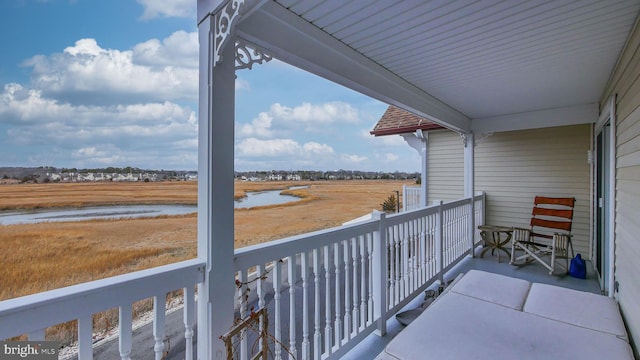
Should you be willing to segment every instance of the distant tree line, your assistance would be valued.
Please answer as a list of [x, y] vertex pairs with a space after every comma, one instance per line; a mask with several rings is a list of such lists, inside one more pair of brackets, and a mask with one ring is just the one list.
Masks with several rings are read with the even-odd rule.
[[[0, 167], [0, 178], [20, 180], [24, 182], [45, 182], [48, 174], [85, 174], [89, 173], [120, 174], [156, 174], [159, 179], [174, 179], [183, 178], [187, 175], [196, 175], [197, 171], [179, 170], [168, 170], [162, 169], [158, 170], [142, 169], [130, 166], [122, 167], [88, 168], [58, 168], [50, 166], [41, 166], [39, 167]], [[331, 171], [309, 170], [280, 170], [258, 171], [235, 171], [235, 177], [251, 179], [264, 180], [279, 174], [284, 181], [288, 176], [295, 175], [301, 180], [311, 181], [320, 180], [345, 180], [376, 179], [415, 180], [419, 183], [420, 172], [384, 172], [349, 170], [340, 169]]]
[[286, 176], [294, 174], [299, 175], [301, 180], [347, 180], [370, 179], [394, 179], [399, 180], [416, 179], [421, 175], [417, 172], [378, 172], [368, 171], [346, 170], [324, 171], [302, 170], [272, 170], [268, 171], [235, 171], [235, 178], [245, 178], [266, 179], [273, 175], [281, 175], [284, 180]]

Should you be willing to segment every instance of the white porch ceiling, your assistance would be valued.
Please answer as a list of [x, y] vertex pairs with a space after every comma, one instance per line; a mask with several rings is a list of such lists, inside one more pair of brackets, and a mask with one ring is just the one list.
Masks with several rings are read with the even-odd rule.
[[[571, 122], [588, 122], [597, 120], [597, 106], [611, 72], [640, 11], [640, 0], [556, 0], [552, 1], [530, 0], [437, 0], [431, 1], [409, 0], [277, 0], [267, 2], [237, 25], [239, 36], [255, 43], [282, 60], [422, 116], [428, 116], [457, 130], [468, 131], [482, 123], [499, 123], [505, 129], [505, 121], [519, 122], [517, 114], [529, 114], [520, 121], [536, 122], [532, 114], [554, 115], [553, 109], [563, 109], [562, 114], [589, 114], [585, 120], [565, 120]], [[513, 128], [523, 127], [515, 123]]]

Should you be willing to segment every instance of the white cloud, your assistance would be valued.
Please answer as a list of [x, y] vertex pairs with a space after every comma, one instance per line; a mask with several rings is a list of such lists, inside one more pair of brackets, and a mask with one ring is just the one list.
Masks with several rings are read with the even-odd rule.
[[32, 67], [31, 83], [34, 88], [40, 90], [45, 96], [72, 103], [97, 104], [130, 103], [152, 101], [196, 101], [198, 92], [197, 41], [195, 35], [179, 31], [162, 41], [152, 40], [134, 46], [133, 50], [102, 49], [94, 39], [82, 39], [77, 41], [74, 46], [68, 47], [61, 53], [56, 53], [49, 56], [37, 55], [24, 62], [25, 66]]
[[395, 162], [399, 160], [399, 156], [393, 153], [387, 153], [383, 154], [383, 161], [388, 162]]
[[303, 145], [304, 154], [307, 155], [320, 155], [333, 154], [334, 152], [333, 148], [330, 146], [326, 144], [322, 144], [315, 142], [308, 142]]
[[269, 111], [261, 112], [249, 123], [239, 123], [237, 134], [240, 137], [248, 137], [271, 138], [278, 136], [289, 135], [294, 130], [301, 130], [307, 132], [326, 132], [328, 125], [338, 125], [346, 123], [356, 123], [360, 121], [358, 110], [348, 103], [340, 102], [328, 102], [330, 103], [317, 104], [303, 103], [299, 106], [289, 107], [276, 103], [272, 104]]
[[376, 137], [370, 134], [370, 129], [363, 129], [360, 133], [360, 137], [368, 142], [373, 145], [388, 147], [408, 147], [408, 144], [404, 140], [402, 136], [398, 135], [394, 135], [378, 136]]
[[255, 157], [262, 156], [273, 157], [287, 155], [292, 155], [300, 151], [300, 146], [296, 141], [289, 139], [284, 139], [262, 140], [254, 138], [247, 138], [239, 143], [237, 147], [238, 149], [238, 155], [242, 156]]
[[137, 0], [144, 8], [144, 12], [141, 18], [144, 19], [150, 19], [160, 17], [195, 17], [196, 9], [196, 1], [190, 0]]
[[354, 154], [342, 154], [341, 159], [345, 162], [349, 164], [356, 164], [364, 162], [369, 159], [365, 156], [362, 156]]
[[107, 155], [107, 152], [103, 150], [99, 150], [94, 146], [90, 146], [92, 147], [87, 147], [78, 149], [73, 152], [74, 155], [87, 156], [103, 156]]
[[194, 69], [198, 69], [199, 53], [198, 33], [194, 32], [177, 31], [161, 41], [157, 39], [152, 39], [135, 45], [132, 50], [132, 61], [137, 64], [146, 65], [153, 67], [166, 67], [164, 66], [182, 67]]
[[22, 63], [31, 70], [31, 85], [7, 84], [0, 91], [0, 114], [3, 143], [24, 152], [23, 159], [36, 164], [66, 165], [91, 167], [109, 165], [195, 169], [197, 164], [197, 115], [188, 104], [196, 105], [198, 90], [198, 44], [197, 33], [177, 31], [163, 40], [153, 39], [138, 44], [127, 50], [102, 48], [95, 39], [82, 39], [60, 52], [47, 55], [37, 55]]
[[25, 123], [36, 122], [40, 119], [49, 119], [63, 117], [70, 117], [73, 113], [73, 107], [68, 104], [59, 104], [54, 100], [43, 98], [41, 92], [36, 90], [29, 90], [18, 84], [12, 83], [4, 86], [4, 92], [0, 94], [0, 116], [5, 124], [10, 123]]
[[[105, 106], [96, 106], [72, 105], [43, 97], [41, 92], [36, 90], [28, 90], [17, 84], [7, 84], [0, 96], [0, 116], [7, 127], [5, 144], [36, 148], [40, 146], [47, 146], [47, 153], [30, 156], [33, 161], [62, 158], [66, 161], [74, 161], [77, 166], [93, 167], [102, 165], [123, 164], [139, 165], [145, 167], [155, 164], [168, 168], [169, 158], [180, 159], [179, 168], [195, 169], [197, 162], [197, 118], [195, 112], [188, 108], [171, 102]], [[140, 162], [135, 164], [137, 158]]]
[[266, 112], [261, 112], [258, 117], [253, 119], [251, 124], [240, 124], [237, 133], [238, 137], [252, 137], [269, 138], [273, 136], [273, 132], [271, 129], [273, 118]]
[[237, 146], [237, 155], [247, 157], [278, 157], [307, 158], [314, 156], [324, 156], [334, 154], [333, 148], [329, 145], [310, 142], [300, 145], [297, 141], [290, 139], [279, 139], [263, 140], [255, 138], [248, 138], [239, 142]]
[[308, 123], [323, 124], [339, 122], [344, 123], [355, 123], [359, 121], [358, 111], [348, 103], [342, 102], [330, 102], [318, 105], [304, 103], [295, 107], [289, 107], [276, 103], [271, 106], [270, 113], [276, 118], [288, 123]]
[[237, 77], [235, 83], [235, 90], [252, 90], [248, 81], [239, 77]]

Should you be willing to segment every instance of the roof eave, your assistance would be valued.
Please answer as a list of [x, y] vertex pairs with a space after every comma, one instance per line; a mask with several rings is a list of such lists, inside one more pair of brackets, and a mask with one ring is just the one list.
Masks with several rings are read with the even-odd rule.
[[435, 130], [446, 129], [446, 128], [440, 125], [436, 124], [429, 124], [427, 125], [421, 125], [411, 126], [399, 128], [389, 129], [390, 128], [379, 130], [374, 130], [370, 131], [370, 134], [376, 136], [383, 136], [404, 134], [408, 133], [412, 133], [416, 131], [416, 130], [431, 131]]

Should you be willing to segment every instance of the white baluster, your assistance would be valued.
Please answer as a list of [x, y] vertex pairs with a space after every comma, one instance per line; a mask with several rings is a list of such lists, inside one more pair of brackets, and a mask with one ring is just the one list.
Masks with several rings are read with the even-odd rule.
[[120, 355], [122, 360], [130, 360], [130, 356], [132, 347], [132, 307], [130, 303], [129, 305], [119, 306], [119, 349]]
[[[373, 294], [373, 238], [373, 234], [368, 234], [368, 291], [368, 309], [369, 311], [368, 316], [368, 320], [367, 325], [373, 322], [374, 317]], [[377, 278], [376, 281], [380, 281]]]
[[395, 240], [393, 234], [392, 227], [389, 227], [387, 242], [386, 246], [388, 247], [388, 260], [390, 263], [388, 264], [389, 270], [389, 276], [388, 274], [389, 281], [387, 295], [387, 304], [388, 308], [392, 308], [395, 303], [395, 284], [396, 280], [395, 275], [396, 264], [395, 251]]
[[367, 317], [367, 288], [368, 278], [369, 274], [367, 274], [366, 263], [367, 258], [365, 236], [367, 235], [363, 235], [359, 237], [360, 245], [360, 258], [361, 266], [360, 277], [361, 291], [360, 289], [361, 311], [360, 309], [361, 317], [360, 325], [362, 328], [366, 327]]
[[420, 284], [424, 284], [428, 281], [427, 255], [427, 251], [428, 251], [426, 239], [427, 235], [427, 218], [421, 217], [419, 220], [419, 249], [421, 269], [420, 274]]
[[297, 357], [296, 342], [296, 316], [295, 312], [296, 308], [295, 303], [295, 290], [296, 270], [297, 266], [296, 261], [296, 255], [288, 257], [288, 271], [290, 303], [290, 311], [289, 318], [290, 322], [289, 327], [289, 359], [294, 359]]
[[402, 258], [401, 239], [399, 231], [399, 224], [393, 227], [394, 231], [395, 251], [396, 257], [395, 261], [396, 287], [394, 292], [395, 294], [395, 301], [393, 305], [397, 305], [401, 300], [401, 296], [403, 288], [403, 281], [402, 277], [403, 271]]
[[193, 355], [194, 349], [193, 344], [195, 316], [195, 290], [194, 286], [189, 286], [183, 289], [184, 295], [183, 321], [185, 328], [185, 360], [193, 360]]
[[443, 269], [447, 267], [450, 261], [451, 248], [450, 246], [451, 224], [451, 213], [448, 209], [444, 211], [443, 235], [443, 257], [444, 255]]
[[413, 284], [411, 290], [414, 291], [421, 285], [420, 280], [420, 228], [419, 224], [420, 220], [416, 218], [416, 220], [411, 221], [411, 252], [412, 252], [411, 256], [413, 268], [412, 274], [413, 278]]
[[409, 266], [409, 237], [406, 221], [399, 225], [400, 229], [402, 244], [401, 242], [402, 250], [402, 254], [403, 262], [402, 260], [403, 272], [403, 278], [402, 285], [403, 283], [403, 288], [401, 292], [402, 296], [402, 299], [404, 299], [408, 296], [409, 292], [410, 281]]
[[425, 282], [429, 280], [432, 276], [432, 270], [431, 268], [432, 264], [431, 253], [433, 248], [431, 245], [431, 241], [432, 237], [431, 232], [431, 222], [432, 216], [428, 215], [424, 220], [423, 227], [424, 237], [423, 241], [424, 247], [423, 246], [424, 258], [424, 264], [423, 262], [424, 270], [424, 274], [423, 281]]
[[335, 282], [335, 320], [334, 318], [335, 343], [338, 347], [342, 344], [343, 334], [341, 315], [341, 294], [342, 290], [341, 288], [342, 264], [340, 263], [341, 255], [341, 249], [340, 242], [336, 242], [333, 247], [334, 249]]
[[161, 360], [164, 356], [163, 351], [164, 353], [165, 320], [166, 294], [162, 294], [154, 296], [154, 307], [153, 314], [154, 318], [153, 327], [153, 334], [155, 342], [154, 348], [155, 356], [155, 360]]
[[[245, 270], [240, 270], [237, 274], [237, 279], [238, 283], [237, 290], [237, 297], [239, 304], [239, 315], [240, 319], [245, 319], [247, 316], [248, 303], [247, 284], [248, 277]], [[247, 360], [249, 355], [248, 352], [248, 342], [246, 329], [240, 330], [240, 360]]]
[[273, 278], [274, 300], [275, 309], [274, 316], [274, 327], [275, 347], [274, 345], [275, 359], [277, 360], [281, 360], [282, 344], [281, 317], [281, 283], [282, 279], [281, 274], [280, 262], [277, 260], [273, 262]]
[[[264, 278], [263, 269], [263, 265], [256, 265], [256, 273], [258, 277], [256, 285], [256, 289], [258, 301], [258, 310], [265, 307], [265, 296], [263, 286]], [[260, 318], [259, 327], [261, 332], [264, 327], [264, 320], [262, 316]], [[264, 350], [263, 349], [263, 342], [258, 340], [258, 346], [260, 351]], [[266, 336], [266, 334], [260, 333], [259, 336]]]
[[327, 355], [331, 355], [332, 351], [332, 331], [331, 318], [332, 314], [331, 309], [331, 287], [330, 280], [331, 276], [330, 271], [331, 264], [330, 257], [329, 246], [323, 246], [324, 256], [325, 280], [325, 344]]
[[314, 305], [314, 350], [314, 359], [320, 360], [322, 355], [321, 330], [320, 307], [321, 306], [320, 299], [320, 275], [319, 277], [320, 268], [319, 249], [313, 249], [313, 259], [314, 281], [315, 290]]
[[87, 360], [91, 360], [93, 357], [92, 341], [93, 327], [93, 318], [91, 314], [82, 316], [78, 320], [78, 359]]
[[443, 202], [441, 200], [438, 209], [438, 215], [436, 219], [436, 238], [435, 242], [436, 248], [436, 273], [441, 283], [443, 283], [443, 275], [444, 249], [443, 242], [444, 235], [443, 233], [444, 213], [442, 210], [442, 206]]
[[351, 335], [352, 337], [357, 334], [359, 319], [359, 308], [358, 310], [359, 303], [358, 298], [359, 282], [357, 262], [358, 253], [357, 244], [357, 238], [353, 238], [348, 241], [351, 243], [352, 249], [351, 255], [352, 257], [352, 274], [353, 278], [352, 289], [353, 293], [351, 302], [352, 304], [352, 324]]
[[303, 312], [302, 347], [302, 360], [309, 360], [310, 358], [309, 324], [309, 309], [308, 286], [309, 275], [308, 272], [309, 268], [308, 259], [308, 255], [305, 251], [301, 255], [301, 273], [302, 281], [303, 303], [303, 307], [302, 314]]
[[347, 342], [351, 337], [351, 322], [352, 324], [351, 315], [351, 295], [350, 288], [352, 287], [351, 282], [351, 254], [350, 256], [351, 249], [350, 245], [348, 241], [343, 241], [344, 252], [343, 256], [344, 268], [345, 288], [344, 315], [344, 338]]

